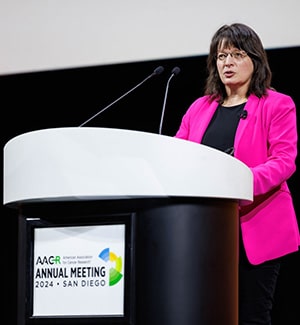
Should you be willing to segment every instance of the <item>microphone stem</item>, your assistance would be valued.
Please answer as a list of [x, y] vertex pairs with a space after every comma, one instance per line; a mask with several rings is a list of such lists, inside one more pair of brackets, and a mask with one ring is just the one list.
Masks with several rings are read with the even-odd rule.
[[128, 91], [124, 94], [108, 105], [91, 117], [80, 125], [78, 126], [81, 127], [83, 126], [100, 114], [120, 100], [124, 97], [126, 96], [133, 91], [138, 87], [141, 85], [150, 78], [154, 76], [157, 73], [153, 73], [147, 77], [133, 88]]
[[169, 87], [169, 84], [171, 80], [175, 74], [173, 73], [168, 80], [167, 84], [164, 98], [163, 107], [160, 123], [159, 131], [159, 135], [161, 135], [162, 131], [162, 127], [164, 116], [165, 109], [166, 105], [167, 96]]

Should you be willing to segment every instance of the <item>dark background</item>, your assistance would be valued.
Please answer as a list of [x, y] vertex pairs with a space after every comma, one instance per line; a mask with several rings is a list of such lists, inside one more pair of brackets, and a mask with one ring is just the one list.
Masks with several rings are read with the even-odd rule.
[[[3, 148], [10, 139], [23, 133], [41, 129], [64, 127], [77, 127], [150, 75], [157, 66], [161, 65], [166, 69], [161, 75], [152, 77], [140, 87], [99, 115], [83, 127], [102, 127], [128, 129], [154, 133], [158, 133], [167, 81], [174, 66], [178, 66], [181, 70], [180, 74], [171, 79], [163, 122], [162, 134], [173, 136], [178, 128], [182, 116], [193, 100], [202, 95], [206, 74], [206, 55], [181, 58], [99, 66], [8, 75], [0, 76], [2, 118], [1, 143]], [[1, 214], [2, 220], [2, 249], [4, 253], [2, 257], [3, 283], [3, 293], [4, 309], [3, 318], [9, 316], [9, 324], [16, 324], [17, 292], [17, 210], [2, 206]], [[284, 258], [280, 279], [276, 294], [277, 298], [274, 311], [274, 325], [300, 324], [299, 301], [297, 297], [300, 291], [300, 257], [298, 252]], [[273, 75], [273, 86], [279, 91], [290, 95], [295, 101], [299, 116], [300, 104], [300, 93], [297, 79], [300, 74], [300, 47], [279, 49], [271, 49], [267, 51]], [[296, 211], [299, 221], [300, 211], [299, 203], [300, 193], [300, 167], [298, 158], [297, 163], [298, 169], [288, 182], [295, 202]]]

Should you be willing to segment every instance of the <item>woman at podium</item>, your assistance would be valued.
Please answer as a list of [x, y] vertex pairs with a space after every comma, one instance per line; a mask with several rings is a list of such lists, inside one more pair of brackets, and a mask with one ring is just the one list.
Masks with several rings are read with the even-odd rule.
[[230, 25], [222, 25], [212, 37], [207, 63], [208, 75], [206, 82], [204, 95], [193, 102], [185, 113], [175, 137], [203, 144], [231, 154], [249, 167], [253, 174], [254, 201], [249, 205], [240, 207], [239, 297], [239, 325], [251, 324], [270, 325], [276, 286], [280, 270], [281, 258], [298, 250], [300, 243], [299, 231], [291, 194], [286, 181], [293, 175], [296, 169], [297, 141], [296, 110], [294, 102], [290, 96], [279, 92], [271, 87], [272, 75], [265, 50], [257, 33], [247, 25], [237, 23]]

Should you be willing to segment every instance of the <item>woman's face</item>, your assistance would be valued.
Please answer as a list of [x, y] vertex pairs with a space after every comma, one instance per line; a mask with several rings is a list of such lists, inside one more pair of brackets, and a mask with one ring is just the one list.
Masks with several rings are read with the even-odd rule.
[[226, 88], [232, 88], [234, 89], [242, 87], [248, 89], [254, 69], [254, 66], [252, 61], [245, 51], [240, 50], [234, 47], [228, 47], [224, 48], [220, 47], [217, 54], [217, 69], [221, 80]]

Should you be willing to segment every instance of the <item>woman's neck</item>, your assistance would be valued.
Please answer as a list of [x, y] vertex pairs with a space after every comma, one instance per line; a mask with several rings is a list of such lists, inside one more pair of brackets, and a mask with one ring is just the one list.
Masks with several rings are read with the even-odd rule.
[[239, 105], [245, 103], [247, 101], [247, 97], [245, 95], [243, 96], [242, 96], [238, 94], [234, 95], [231, 95], [224, 99], [222, 106], [227, 106], [227, 107]]

